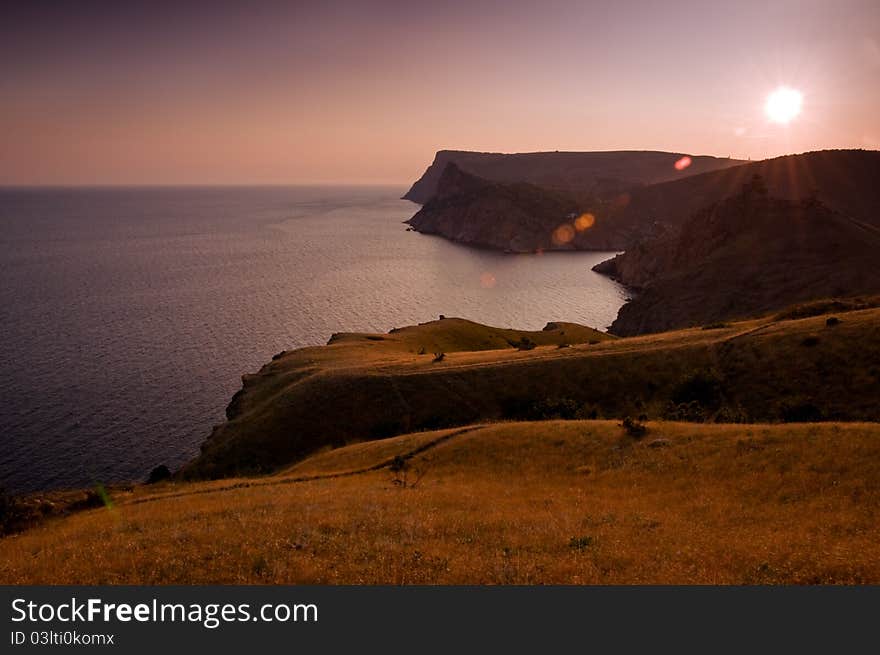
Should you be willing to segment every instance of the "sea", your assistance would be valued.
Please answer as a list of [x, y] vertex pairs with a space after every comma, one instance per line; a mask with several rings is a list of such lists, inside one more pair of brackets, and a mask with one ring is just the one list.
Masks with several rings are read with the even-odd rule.
[[0, 192], [0, 484], [10, 493], [141, 480], [159, 463], [174, 469], [194, 457], [241, 383], [241, 374], [254, 372], [281, 350], [324, 344], [335, 331], [381, 332], [450, 315], [496, 326], [539, 330], [549, 321], [570, 321], [605, 329], [626, 299], [626, 289], [590, 269], [615, 253], [576, 252], [515, 255], [471, 248], [411, 231], [403, 224], [419, 207], [399, 198], [406, 189], [393, 187], [292, 187], [8, 188]]

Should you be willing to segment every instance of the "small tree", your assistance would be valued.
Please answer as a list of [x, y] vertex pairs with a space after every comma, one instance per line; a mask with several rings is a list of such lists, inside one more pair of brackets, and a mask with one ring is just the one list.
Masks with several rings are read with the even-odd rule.
[[[394, 474], [392, 481], [393, 484], [401, 488], [415, 488], [424, 476], [427, 471], [427, 465], [428, 460], [424, 460], [423, 464], [419, 467], [415, 467], [411, 465], [407, 458], [397, 454], [392, 460], [389, 466], [390, 471]], [[409, 475], [411, 471], [414, 475], [415, 479], [411, 481]]]

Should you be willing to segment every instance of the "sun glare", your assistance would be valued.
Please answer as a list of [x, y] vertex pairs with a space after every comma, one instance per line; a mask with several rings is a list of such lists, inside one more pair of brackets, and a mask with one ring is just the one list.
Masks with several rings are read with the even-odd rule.
[[800, 91], [787, 87], [779, 87], [768, 96], [765, 105], [765, 111], [767, 116], [771, 121], [782, 124], [787, 124], [800, 114], [803, 97]]

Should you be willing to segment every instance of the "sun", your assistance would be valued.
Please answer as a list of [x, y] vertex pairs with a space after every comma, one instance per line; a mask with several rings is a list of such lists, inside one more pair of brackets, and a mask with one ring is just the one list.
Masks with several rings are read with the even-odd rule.
[[795, 89], [783, 86], [776, 89], [768, 95], [765, 105], [765, 112], [767, 116], [771, 121], [782, 124], [787, 124], [799, 115], [801, 111], [803, 96], [801, 92]]

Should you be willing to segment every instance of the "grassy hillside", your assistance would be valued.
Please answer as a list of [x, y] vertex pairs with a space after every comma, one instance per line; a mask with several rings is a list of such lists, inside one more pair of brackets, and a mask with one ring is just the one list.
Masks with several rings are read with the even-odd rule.
[[880, 426], [873, 424], [711, 425], [651, 422], [641, 438], [630, 437], [615, 421], [552, 421], [502, 424], [403, 436], [322, 453], [269, 477], [193, 483], [164, 483], [114, 495], [112, 506], [85, 511], [0, 540], [0, 583], [100, 584], [189, 583], [601, 583], [696, 583], [719, 584], [792, 583], [880, 583]]
[[446, 319], [381, 335], [335, 335], [328, 346], [283, 353], [254, 376], [245, 376], [243, 387], [228, 408], [229, 421], [217, 427], [198, 458], [183, 471], [185, 476], [210, 478], [275, 471], [322, 449], [417, 431], [466, 425], [487, 420], [520, 420], [638, 416], [704, 421], [880, 420], [880, 308], [838, 313], [833, 321], [807, 307], [791, 315], [805, 318], [780, 320], [776, 317], [617, 340], [588, 328], [554, 323], [548, 331], [527, 333], [491, 328], [456, 319]]

